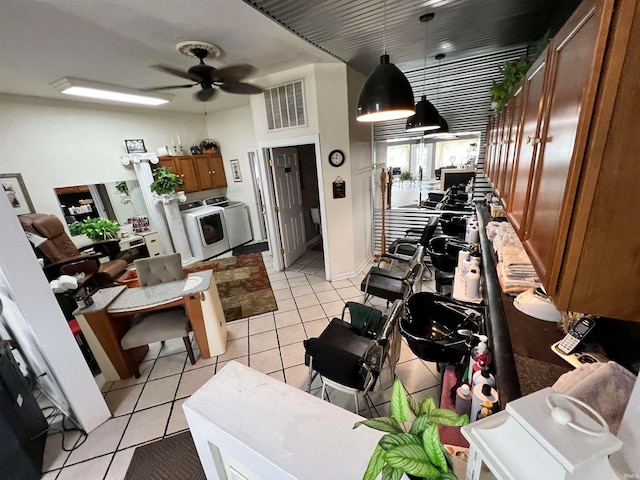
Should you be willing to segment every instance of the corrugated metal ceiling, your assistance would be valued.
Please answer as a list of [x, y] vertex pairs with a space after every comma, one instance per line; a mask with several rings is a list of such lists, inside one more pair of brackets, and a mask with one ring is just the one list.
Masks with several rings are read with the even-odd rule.
[[[426, 55], [430, 64], [437, 53], [445, 53], [449, 61], [493, 52], [516, 46], [527, 45], [542, 36], [548, 28], [553, 9], [574, 0], [386, 0], [386, 50], [391, 56], [391, 61], [404, 70], [422, 67]], [[385, 9], [383, 0], [244, 0], [303, 38], [346, 62], [358, 71], [367, 74], [378, 64], [383, 47]], [[426, 25], [418, 20], [420, 16], [430, 12], [435, 13], [435, 19]]]

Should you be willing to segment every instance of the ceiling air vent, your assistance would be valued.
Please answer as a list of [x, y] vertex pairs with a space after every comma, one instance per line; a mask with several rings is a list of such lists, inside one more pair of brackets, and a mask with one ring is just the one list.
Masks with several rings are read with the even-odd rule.
[[268, 131], [301, 126], [306, 125], [306, 117], [304, 103], [304, 99], [303, 80], [290, 83], [265, 90], [264, 95]]

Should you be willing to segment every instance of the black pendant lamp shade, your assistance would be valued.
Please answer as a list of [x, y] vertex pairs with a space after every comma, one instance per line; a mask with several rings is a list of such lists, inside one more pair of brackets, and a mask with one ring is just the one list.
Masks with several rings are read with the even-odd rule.
[[406, 126], [406, 131], [411, 132], [429, 131], [441, 128], [440, 118], [442, 118], [439, 114], [437, 110], [430, 101], [429, 102], [424, 94], [416, 105], [416, 113], [407, 119]]
[[404, 75], [394, 64], [390, 63], [390, 57], [386, 53], [380, 57], [380, 63], [369, 76], [365, 82], [360, 92], [357, 105], [357, 120], [363, 122], [375, 122], [401, 118], [405, 118], [415, 113], [413, 92], [410, 83]]
[[447, 122], [445, 118], [440, 115], [439, 118], [439, 128], [425, 132], [425, 137], [435, 137], [442, 134], [446, 134], [449, 133], [449, 127]]

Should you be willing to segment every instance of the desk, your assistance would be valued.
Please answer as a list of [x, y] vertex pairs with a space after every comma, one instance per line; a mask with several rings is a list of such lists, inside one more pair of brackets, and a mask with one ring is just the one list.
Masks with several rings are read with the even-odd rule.
[[[127, 378], [134, 374], [120, 343], [121, 338], [130, 327], [133, 315], [182, 305], [186, 308], [202, 358], [220, 355], [226, 350], [226, 322], [212, 270], [191, 273], [186, 279], [146, 287], [130, 288], [122, 286], [103, 289], [93, 294], [94, 304], [86, 308], [73, 311], [107, 381], [112, 381]], [[141, 361], [149, 347], [142, 347], [134, 352], [135, 362]]]

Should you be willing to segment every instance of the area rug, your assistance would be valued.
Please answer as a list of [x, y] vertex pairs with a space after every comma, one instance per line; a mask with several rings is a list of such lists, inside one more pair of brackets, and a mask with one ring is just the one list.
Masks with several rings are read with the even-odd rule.
[[227, 322], [277, 310], [277, 306], [263, 259], [262, 254], [258, 252], [237, 256], [218, 259], [213, 259], [199, 262], [184, 269], [185, 274], [205, 270], [213, 270], [216, 283]]
[[268, 242], [259, 242], [261, 243], [248, 244], [239, 246], [233, 249], [233, 255], [236, 256], [242, 255], [250, 253], [260, 252], [269, 250], [269, 246]]
[[206, 480], [193, 440], [189, 431], [188, 431], [139, 447], [135, 449], [124, 480]]

